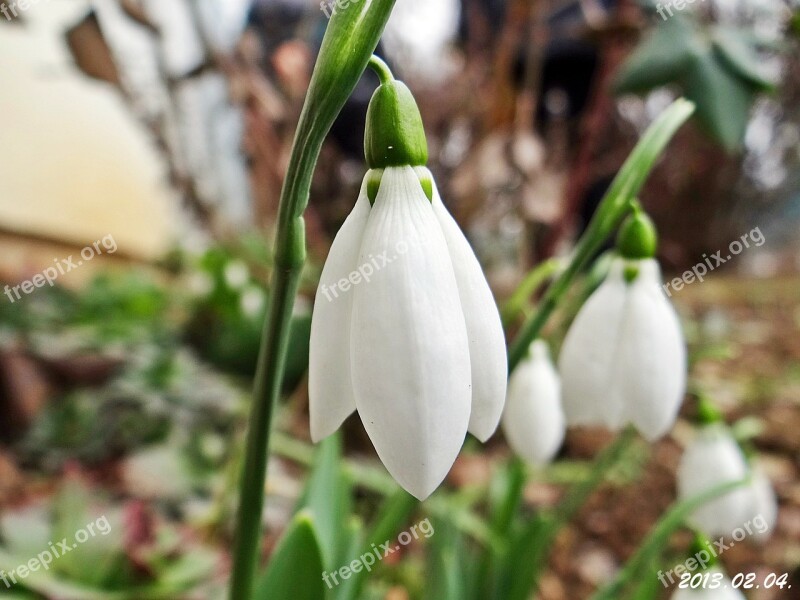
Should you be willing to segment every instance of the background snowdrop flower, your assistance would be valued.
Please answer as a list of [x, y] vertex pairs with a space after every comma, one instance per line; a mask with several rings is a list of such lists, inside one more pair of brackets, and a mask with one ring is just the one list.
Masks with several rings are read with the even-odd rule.
[[644, 214], [636, 213], [621, 227], [618, 248], [622, 257], [614, 260], [607, 278], [582, 307], [566, 336], [559, 360], [564, 406], [568, 424], [575, 425], [604, 426], [617, 431], [631, 422], [646, 439], [654, 440], [664, 435], [673, 425], [685, 391], [686, 379], [686, 355], [685, 344], [677, 315], [660, 289], [661, 278], [658, 264], [652, 257], [656, 247], [654, 226]]
[[[729, 578], [717, 568], [710, 568], [707, 573], [710, 574], [708, 587], [704, 588], [700, 587], [695, 589], [688, 588], [684, 589], [677, 589], [671, 597], [671, 600], [746, 600], [742, 592], [735, 588]], [[712, 584], [715, 588], [711, 589]]]
[[757, 528], [752, 535], [755, 541], [763, 543], [770, 538], [777, 522], [779, 508], [777, 498], [772, 483], [759, 466], [752, 468], [752, 481], [748, 488], [751, 498], [751, 519]]
[[[687, 499], [729, 482], [731, 483], [745, 479], [749, 470], [745, 458], [739, 446], [724, 425], [714, 424], [703, 428], [685, 450], [678, 466], [677, 476], [678, 498]], [[721, 536], [730, 536], [734, 530], [751, 521], [753, 517], [753, 497], [751, 488], [747, 486], [738, 488], [708, 502], [692, 513], [688, 520], [692, 526], [712, 537]]]
[[546, 343], [540, 339], [532, 344], [528, 355], [513, 372], [509, 381], [507, 398], [502, 420], [503, 431], [513, 451], [529, 463], [536, 465], [546, 464], [551, 460], [562, 444], [565, 432], [565, 421], [560, 399], [560, 384], [558, 375], [551, 361]]
[[455, 460], [468, 429], [484, 441], [497, 427], [504, 403], [507, 373], [505, 343], [498, 310], [473, 251], [442, 203], [429, 172], [423, 166], [428, 156], [420, 115], [409, 89], [386, 72], [370, 105], [365, 148], [370, 171], [365, 177], [357, 203], [336, 237], [323, 270], [312, 316], [309, 374], [311, 434], [315, 442], [336, 430], [347, 416], [356, 409], [381, 460], [398, 483], [419, 499], [424, 499], [441, 483]]

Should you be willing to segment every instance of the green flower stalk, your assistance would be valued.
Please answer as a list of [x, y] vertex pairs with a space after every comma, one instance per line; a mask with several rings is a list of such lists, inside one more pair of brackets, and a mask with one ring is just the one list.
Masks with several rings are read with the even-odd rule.
[[513, 371], [525, 355], [530, 345], [540, 334], [542, 329], [566, 292], [575, 276], [582, 270], [597, 253], [607, 239], [612, 235], [619, 224], [635, 206], [632, 202], [639, 192], [661, 152], [677, 130], [694, 112], [694, 104], [684, 99], [678, 99], [670, 105], [648, 129], [617, 175], [577, 245], [571, 262], [547, 290], [540, 304], [539, 310], [526, 321], [509, 350], [509, 372]]
[[300, 118], [280, 202], [275, 250], [275, 267], [270, 286], [270, 298], [260, 352], [248, 429], [245, 458], [241, 478], [230, 593], [231, 600], [248, 600], [252, 597], [254, 575], [257, 567], [272, 412], [279, 398], [282, 375], [285, 366], [291, 316], [302, 267], [305, 261], [305, 225], [302, 215], [307, 205], [312, 176], [325, 137], [365, 69], [383, 31], [394, 6], [395, 0], [365, 0], [334, 13], [328, 25]]

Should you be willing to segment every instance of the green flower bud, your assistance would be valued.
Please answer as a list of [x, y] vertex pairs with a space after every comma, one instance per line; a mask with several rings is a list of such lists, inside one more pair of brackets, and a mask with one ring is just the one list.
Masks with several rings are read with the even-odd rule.
[[619, 231], [617, 239], [617, 249], [624, 258], [632, 260], [647, 259], [655, 256], [658, 240], [655, 226], [651, 219], [643, 212], [637, 208], [623, 223]]
[[708, 425], [720, 422], [723, 420], [722, 414], [719, 409], [715, 406], [709, 398], [704, 395], [699, 395], [697, 402], [697, 421], [699, 424]]
[[415, 100], [409, 88], [403, 83], [394, 79], [388, 67], [374, 56], [369, 65], [377, 72], [381, 80], [381, 84], [375, 92], [370, 102], [367, 114], [365, 137], [365, 155], [367, 164], [370, 169], [381, 169], [393, 166], [423, 166], [427, 163], [428, 155], [427, 143], [421, 116]]

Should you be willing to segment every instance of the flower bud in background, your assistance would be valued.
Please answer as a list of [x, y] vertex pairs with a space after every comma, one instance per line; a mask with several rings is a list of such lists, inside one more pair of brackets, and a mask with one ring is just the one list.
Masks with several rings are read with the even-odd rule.
[[369, 168], [356, 205], [334, 240], [320, 280], [311, 327], [309, 378], [311, 434], [315, 442], [334, 432], [349, 414], [357, 410], [381, 460], [395, 479], [414, 496], [423, 500], [442, 482], [456, 458], [468, 430], [485, 441], [497, 428], [505, 398], [507, 369], [505, 342], [497, 307], [478, 262], [463, 234], [443, 205], [430, 172], [424, 168], [428, 153], [420, 113], [408, 88], [394, 79], [381, 62], [381, 85], [375, 93], [368, 112], [365, 151]]
[[751, 510], [752, 520], [756, 527], [752, 535], [755, 541], [762, 543], [766, 541], [771, 537], [777, 522], [779, 506], [775, 491], [770, 480], [760, 467], [756, 466], [752, 468], [752, 482], [748, 487], [751, 498], [752, 506]]
[[[678, 498], [683, 499], [690, 498], [724, 484], [743, 480], [748, 474], [748, 468], [744, 454], [725, 426], [721, 424], [711, 424], [702, 428], [695, 439], [686, 447], [679, 464], [677, 474]], [[729, 537], [735, 529], [742, 527], [753, 518], [752, 490], [748, 487], [740, 487], [708, 502], [693, 512], [687, 521], [694, 527], [712, 537], [723, 536]]]
[[646, 439], [655, 440], [670, 430], [676, 418], [686, 387], [686, 349], [678, 317], [662, 292], [660, 269], [655, 259], [656, 239], [655, 229], [649, 218], [637, 210], [621, 227], [617, 245], [621, 256], [613, 261], [608, 277], [582, 307], [567, 334], [559, 360], [565, 414], [570, 425], [604, 426], [615, 431], [632, 423]]
[[548, 347], [544, 341], [536, 339], [531, 346], [528, 355], [513, 372], [509, 380], [507, 397], [502, 419], [502, 427], [509, 444], [516, 454], [529, 463], [535, 465], [542, 465], [551, 461], [563, 442], [565, 431], [565, 422], [560, 397], [560, 384], [558, 375], [551, 361]]

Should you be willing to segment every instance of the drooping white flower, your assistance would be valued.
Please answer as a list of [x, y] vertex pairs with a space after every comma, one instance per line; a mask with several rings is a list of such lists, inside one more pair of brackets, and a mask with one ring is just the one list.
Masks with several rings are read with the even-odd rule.
[[660, 289], [660, 268], [653, 258], [630, 260], [618, 258], [613, 261], [607, 278], [582, 307], [566, 337], [559, 360], [564, 408], [568, 423], [574, 425], [604, 426], [617, 431], [631, 422], [647, 440], [654, 440], [662, 436], [672, 427], [684, 395], [686, 380], [686, 353], [684, 340], [676, 313]]
[[529, 463], [536, 465], [546, 464], [551, 460], [562, 444], [565, 432], [565, 420], [561, 404], [561, 393], [559, 377], [551, 361], [546, 342], [537, 339], [531, 346], [528, 356], [521, 361], [510, 377], [506, 402], [502, 420], [503, 431], [513, 451]]
[[[677, 476], [678, 498], [683, 499], [690, 498], [724, 484], [743, 480], [748, 474], [749, 470], [744, 454], [725, 426], [714, 424], [703, 428], [685, 450], [678, 466]], [[754, 508], [752, 487], [740, 487], [710, 501], [698, 508], [687, 520], [692, 526], [712, 537], [722, 536], [730, 537], [735, 530], [751, 522]]]
[[311, 434], [315, 442], [335, 431], [352, 411], [356, 409], [381, 459], [394, 478], [412, 494], [423, 500], [441, 483], [455, 460], [468, 429], [483, 441], [497, 428], [504, 402], [507, 370], [504, 337], [496, 305], [473, 251], [442, 203], [434, 184], [429, 200], [419, 178], [431, 178], [428, 170], [389, 166], [382, 171], [378, 192], [371, 207], [368, 190], [371, 173], [366, 176], [358, 201], [336, 237], [321, 275], [311, 327], [309, 378]]
[[735, 588], [729, 578], [716, 567], [713, 567], [707, 570], [708, 579], [704, 579], [705, 587], [699, 587], [694, 589], [688, 588], [680, 588], [675, 591], [671, 597], [671, 600], [746, 600], [742, 592]]
[[756, 466], [752, 468], [752, 482], [748, 487], [751, 498], [751, 520], [756, 529], [752, 534], [755, 541], [763, 543], [770, 538], [777, 522], [779, 508], [776, 493], [770, 480], [760, 467]]

